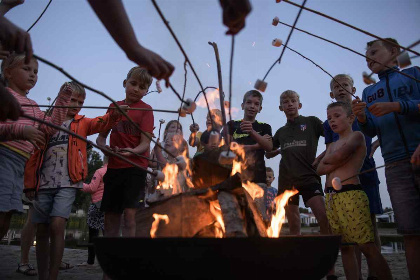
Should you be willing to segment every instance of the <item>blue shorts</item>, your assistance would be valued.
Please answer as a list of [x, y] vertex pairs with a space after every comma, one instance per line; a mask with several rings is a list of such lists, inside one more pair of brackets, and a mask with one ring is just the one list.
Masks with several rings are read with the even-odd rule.
[[373, 185], [362, 185], [363, 189], [367, 195], [369, 202], [370, 213], [373, 214], [383, 214], [383, 210], [379, 191], [379, 187], [378, 183]]
[[33, 203], [33, 213], [31, 223], [51, 223], [51, 217], [60, 217], [68, 219], [71, 212], [73, 202], [74, 202], [78, 189], [74, 188], [62, 188], [58, 189], [52, 189], [40, 190], [37, 194]]
[[399, 234], [414, 235], [420, 235], [420, 166], [416, 166], [407, 161], [397, 163], [393, 166], [387, 166], [385, 170], [386, 180], [392, 206], [397, 224], [397, 230]]
[[17, 212], [23, 212], [23, 207], [21, 197], [22, 197], [24, 181], [24, 170], [27, 159], [15, 152], [7, 148], [0, 145], [0, 212], [8, 212], [12, 211]]

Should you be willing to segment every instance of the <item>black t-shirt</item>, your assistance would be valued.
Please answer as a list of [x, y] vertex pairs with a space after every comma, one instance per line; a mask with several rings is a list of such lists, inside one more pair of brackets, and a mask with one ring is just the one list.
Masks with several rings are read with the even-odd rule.
[[[242, 179], [245, 180], [256, 183], [266, 183], [266, 170], [264, 157], [265, 153], [264, 149], [257, 149], [259, 150], [246, 151], [245, 157], [247, 162], [247, 168], [244, 170], [242, 170]], [[227, 124], [229, 131], [229, 133], [232, 137], [232, 141], [236, 142], [242, 145], [253, 145], [258, 143], [247, 133], [241, 131], [240, 125], [243, 120], [238, 120], [236, 121], [229, 121]], [[270, 125], [256, 121], [252, 125], [253, 129], [261, 136], [266, 135], [272, 136], [272, 130]]]
[[287, 121], [286, 125], [277, 130], [273, 138], [273, 149], [281, 148], [281, 152], [282, 158], [280, 162], [280, 167], [278, 179], [278, 184], [279, 188], [285, 188], [305, 186], [312, 184], [321, 183], [320, 175], [319, 177], [312, 165], [316, 155], [319, 137], [324, 135], [323, 122], [316, 117], [310, 116], [309, 117], [299, 116], [293, 121]]

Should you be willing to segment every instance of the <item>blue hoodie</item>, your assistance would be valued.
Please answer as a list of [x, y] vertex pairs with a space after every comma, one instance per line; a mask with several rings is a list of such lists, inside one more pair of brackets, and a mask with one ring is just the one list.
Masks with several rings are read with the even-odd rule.
[[[400, 74], [391, 69], [379, 73], [379, 82], [364, 89], [362, 100], [367, 103], [366, 113], [367, 121], [363, 124], [359, 122], [360, 129], [367, 135], [371, 137], [378, 136], [380, 142], [381, 150], [385, 163], [389, 163], [408, 158], [413, 154], [420, 142], [420, 83]], [[401, 112], [397, 113], [393, 112], [380, 117], [376, 117], [368, 111], [369, 107], [378, 102], [399, 102], [401, 107]], [[420, 80], [420, 67], [413, 67], [401, 71]], [[394, 69], [399, 69], [395, 66]]]

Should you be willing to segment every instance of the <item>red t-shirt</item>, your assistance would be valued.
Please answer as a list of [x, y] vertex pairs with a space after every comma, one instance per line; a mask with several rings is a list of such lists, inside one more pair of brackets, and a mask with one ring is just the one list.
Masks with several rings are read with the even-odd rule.
[[[140, 143], [141, 137], [145, 137], [129, 122], [124, 115], [121, 120], [113, 126], [110, 138], [110, 147], [113, 148], [116, 146], [120, 148], [136, 148]], [[153, 111], [143, 111], [129, 110], [127, 114], [139, 127], [143, 131], [153, 134], [154, 124], [154, 120]], [[114, 156], [109, 156], [108, 168], [112, 168], [116, 169], [132, 167], [132, 165]], [[152, 107], [141, 100], [138, 103], [126, 104], [125, 101], [118, 101], [117, 105], [129, 105], [130, 108], [145, 108], [152, 109]], [[146, 168], [148, 165], [148, 160], [134, 155], [127, 158], [141, 166]], [[141, 155], [148, 156], [149, 152], [147, 151]], [[115, 107], [113, 103], [109, 107]]]

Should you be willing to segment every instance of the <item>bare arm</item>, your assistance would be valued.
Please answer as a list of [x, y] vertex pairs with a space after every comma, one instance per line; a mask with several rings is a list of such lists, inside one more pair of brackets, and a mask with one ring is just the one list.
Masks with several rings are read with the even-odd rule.
[[266, 152], [265, 155], [267, 159], [270, 159], [280, 154], [281, 154], [281, 148], [280, 148], [273, 150], [269, 152]]
[[168, 81], [174, 70], [173, 65], [163, 59], [157, 54], [141, 46], [137, 40], [121, 0], [88, 0], [88, 1], [92, 8], [113, 38], [125, 53], [130, 60], [149, 70], [150, 74], [157, 79], [164, 79]]

